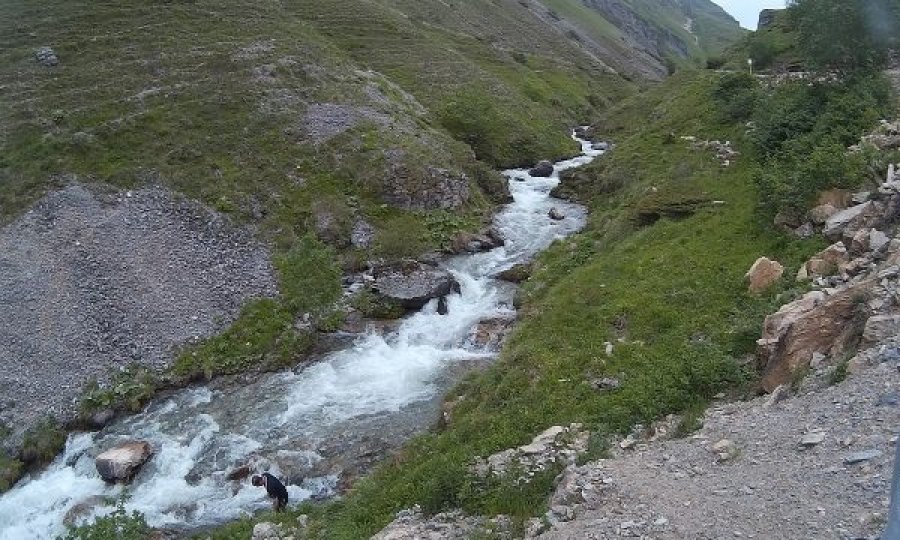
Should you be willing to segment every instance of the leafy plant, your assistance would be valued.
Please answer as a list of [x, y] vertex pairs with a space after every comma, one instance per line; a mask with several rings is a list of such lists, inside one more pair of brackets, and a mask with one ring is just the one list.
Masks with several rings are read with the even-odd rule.
[[65, 536], [61, 536], [57, 540], [145, 540], [150, 537], [151, 530], [142, 515], [136, 511], [128, 514], [124, 507], [124, 503], [120, 501], [112, 513], [97, 518], [91, 523], [75, 527], [69, 530]]

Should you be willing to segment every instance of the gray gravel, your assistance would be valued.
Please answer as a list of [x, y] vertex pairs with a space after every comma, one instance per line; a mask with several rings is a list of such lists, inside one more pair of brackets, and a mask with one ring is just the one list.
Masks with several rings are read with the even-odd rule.
[[0, 371], [0, 420], [20, 431], [45, 413], [66, 420], [75, 412], [75, 400], [88, 380], [109, 374], [112, 369], [138, 363], [158, 370], [170, 364], [176, 346], [220, 332], [237, 314], [248, 298], [276, 295], [277, 283], [267, 250], [255, 241], [251, 231], [233, 226], [228, 219], [158, 187], [125, 193], [109, 193], [77, 183], [43, 198], [26, 214], [0, 231]]
[[603, 480], [591, 482], [595, 493], [590, 502], [571, 508], [570, 523], [560, 523], [539, 538], [552, 540], [630, 537], [661, 540], [742, 538], [800, 540], [874, 538], [884, 525], [887, 514], [895, 439], [900, 427], [900, 408], [880, 398], [897, 390], [900, 379], [896, 363], [878, 355], [875, 365], [862, 366], [840, 384], [775, 403], [774, 394], [745, 403], [724, 404], [713, 407], [705, 416], [704, 427], [690, 438], [639, 443], [625, 452], [616, 447], [617, 457], [585, 465], [584, 475]]

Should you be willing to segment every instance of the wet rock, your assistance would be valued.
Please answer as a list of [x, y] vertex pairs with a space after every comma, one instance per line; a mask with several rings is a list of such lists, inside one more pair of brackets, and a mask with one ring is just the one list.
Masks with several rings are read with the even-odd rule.
[[468, 342], [475, 347], [481, 349], [489, 349], [498, 347], [513, 325], [514, 319], [511, 317], [499, 317], [481, 321], [471, 330], [468, 338]]
[[252, 472], [251, 465], [242, 465], [228, 472], [226, 476], [226, 480], [231, 481], [237, 481], [242, 480], [248, 477]]
[[101, 428], [104, 426], [115, 417], [115, 412], [112, 408], [107, 408], [92, 414], [89, 419], [92, 426], [97, 428]]
[[607, 142], [598, 142], [591, 145], [594, 150], [604, 151], [608, 151], [611, 145]]
[[773, 261], [765, 257], [761, 257], [753, 264], [744, 277], [749, 283], [749, 291], [753, 293], [758, 293], [762, 292], [770, 287], [782, 277], [785, 268], [777, 261]]
[[535, 167], [529, 170], [529, 175], [533, 177], [549, 177], [553, 175], [554, 169], [553, 164], [549, 161], [544, 160], [539, 162]]
[[575, 136], [581, 139], [588, 140], [593, 140], [596, 135], [596, 129], [592, 126], [580, 126], [576, 128], [575, 127], [574, 132]]
[[513, 283], [521, 283], [525, 281], [530, 277], [532, 270], [532, 265], [528, 264], [518, 264], [497, 274], [497, 278], [501, 280]]
[[437, 308], [437, 313], [440, 315], [447, 315], [449, 312], [446, 296], [439, 297]]
[[118, 445], [98, 455], [95, 459], [96, 469], [103, 480], [110, 483], [130, 481], [143, 464], [153, 455], [153, 449], [149, 442], [143, 441], [133, 441]]
[[376, 293], [385, 298], [398, 303], [407, 309], [420, 309], [431, 300], [459, 291], [459, 285], [449, 272], [415, 262], [409, 262], [396, 266], [379, 269], [376, 273], [373, 288]]
[[38, 63], [47, 67], [52, 67], [59, 64], [59, 60], [54, 50], [49, 47], [45, 46], [39, 48], [35, 53], [35, 57]]
[[476, 253], [487, 251], [504, 245], [505, 241], [500, 233], [495, 228], [491, 228], [479, 233], [459, 233], [452, 242], [449, 251], [453, 254]]
[[565, 215], [561, 213], [561, 211], [557, 207], [553, 207], [548, 211], [548, 216], [553, 220], [557, 221], [565, 219]]
[[80, 521], [90, 515], [95, 508], [108, 504], [105, 496], [94, 495], [85, 499], [71, 507], [66, 513], [63, 519], [63, 523], [68, 527], [72, 527], [78, 525]]

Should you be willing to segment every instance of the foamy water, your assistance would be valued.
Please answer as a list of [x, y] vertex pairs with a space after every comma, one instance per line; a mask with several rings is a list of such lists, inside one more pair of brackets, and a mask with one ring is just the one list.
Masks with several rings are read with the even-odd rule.
[[[97, 505], [78, 519], [84, 520], [113, 511], [115, 499], [124, 497], [126, 510], [141, 512], [152, 527], [186, 529], [215, 525], [270, 506], [264, 491], [245, 482], [228, 482], [224, 476], [231, 467], [261, 453], [280, 458], [256, 462], [284, 479], [297, 476], [296, 471], [281, 470], [278, 459], [297, 468], [313, 467], [324, 458], [317, 444], [353, 432], [354, 426], [377, 419], [384, 423], [408, 408], [436, 398], [447, 386], [442, 376], [456, 364], [479, 360], [493, 353], [471, 347], [467, 338], [479, 321], [512, 315], [512, 288], [491, 278], [498, 272], [528, 260], [555, 240], [577, 232], [585, 223], [585, 208], [548, 197], [562, 170], [582, 166], [603, 153], [582, 140], [582, 156], [557, 163], [552, 178], [532, 178], [524, 169], [505, 171], [514, 200], [495, 217], [495, 225], [507, 241], [504, 246], [488, 252], [457, 257], [444, 263], [461, 284], [461, 293], [448, 296], [448, 315], [437, 315], [435, 300], [403, 321], [395, 332], [384, 336], [373, 333], [300, 372], [274, 373], [246, 386], [225, 391], [199, 387], [182, 391], [165, 400], [154, 402], [143, 413], [115, 422], [100, 432], [70, 435], [64, 452], [43, 474], [24, 480], [0, 498], [0, 540], [49, 539], [65, 532], [63, 519], [73, 506], [99, 496], [111, 501]], [[99, 478], [89, 451], [133, 439], [149, 440], [157, 452], [127, 488], [107, 485]], [[325, 473], [288, 486], [292, 504], [314, 497], [332, 494], [337, 478]], [[553, 206], [566, 217], [556, 222], [547, 216]]]

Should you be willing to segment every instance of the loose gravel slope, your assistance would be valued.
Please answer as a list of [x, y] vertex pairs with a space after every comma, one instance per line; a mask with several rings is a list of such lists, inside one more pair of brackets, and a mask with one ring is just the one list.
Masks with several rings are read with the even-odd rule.
[[235, 317], [241, 307], [249, 298], [274, 295], [278, 290], [267, 250], [255, 241], [250, 231], [233, 226], [226, 218], [157, 187], [124, 193], [106, 193], [77, 183], [44, 197], [21, 218], [0, 230], [0, 306], [0, 420], [21, 430], [44, 413], [64, 420], [74, 412], [74, 401], [89, 380], [107, 375], [112, 369], [136, 363], [156, 369], [166, 367], [173, 357], [173, 347], [216, 333]]

